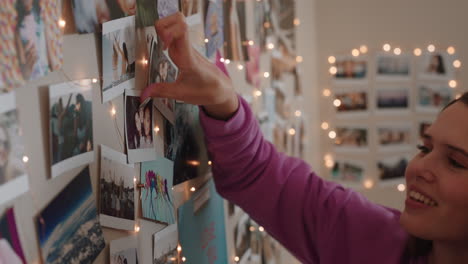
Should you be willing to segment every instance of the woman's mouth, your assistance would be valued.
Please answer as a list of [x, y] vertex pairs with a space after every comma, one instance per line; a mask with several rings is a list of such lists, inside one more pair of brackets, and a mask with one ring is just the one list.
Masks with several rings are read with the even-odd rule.
[[408, 194], [408, 198], [417, 202], [424, 204], [428, 206], [434, 207], [438, 206], [438, 203], [436, 201], [429, 197], [417, 191], [413, 190], [411, 190]]

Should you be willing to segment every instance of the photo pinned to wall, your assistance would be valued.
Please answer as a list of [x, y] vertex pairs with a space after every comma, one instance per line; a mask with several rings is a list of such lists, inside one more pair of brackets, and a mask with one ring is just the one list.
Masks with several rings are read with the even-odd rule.
[[334, 148], [336, 152], [360, 152], [369, 151], [369, 136], [368, 129], [365, 127], [339, 125], [335, 127], [336, 137], [334, 140]]
[[0, 260], [4, 261], [4, 263], [13, 264], [26, 264], [26, 260], [24, 254], [19, 237], [13, 208], [7, 208], [0, 217], [0, 241], [1, 255]]
[[287, 118], [287, 111], [286, 92], [284, 88], [284, 83], [283, 83], [279, 81], [276, 81], [272, 83], [272, 84], [275, 94], [275, 116], [281, 118], [284, 120], [288, 119]]
[[173, 224], [166, 227], [153, 235], [154, 244], [153, 253], [153, 264], [161, 264], [180, 263], [179, 257], [177, 249], [178, 245], [178, 235], [177, 224]]
[[175, 145], [173, 149], [177, 152], [174, 161], [174, 177], [173, 182], [174, 186], [189, 180], [194, 179], [200, 176], [203, 177], [207, 175], [212, 171], [208, 163], [209, 159], [204, 139], [204, 133], [199, 120], [199, 108], [198, 106], [176, 102], [176, 110], [175, 127], [177, 128], [175, 131]]
[[395, 155], [395, 156], [379, 159], [376, 163], [378, 170], [379, 179], [383, 181], [394, 180], [403, 180], [405, 175], [405, 171], [408, 164], [411, 159], [406, 155]]
[[364, 56], [355, 57], [347, 56], [338, 56], [334, 65], [337, 69], [337, 73], [333, 77], [333, 81], [337, 84], [353, 84], [360, 83], [360, 84], [368, 82], [368, 59]]
[[379, 151], [404, 151], [411, 150], [412, 134], [411, 123], [389, 123], [381, 123], [377, 124], [376, 130], [377, 140], [377, 144]]
[[422, 83], [417, 85], [417, 91], [418, 97], [416, 106], [416, 110], [422, 112], [438, 113], [442, 108], [454, 99], [454, 90], [446, 84], [436, 84]]
[[254, 45], [257, 45], [261, 50], [262, 51], [265, 49], [266, 45], [267, 25], [268, 27], [269, 23], [266, 23], [268, 18], [267, 17], [267, 12], [269, 8], [269, 3], [266, 1], [255, 1], [254, 4], [253, 11], [255, 15], [254, 18]]
[[254, 86], [254, 87], [258, 89], [261, 85], [262, 77], [260, 73], [260, 59], [261, 51], [260, 46], [253, 44], [255, 45], [251, 45], [247, 46], [248, 49], [249, 59], [246, 63], [246, 78], [247, 82]]
[[134, 88], [135, 68], [135, 17], [131, 16], [104, 23], [102, 33], [102, 50], [103, 72], [102, 97], [102, 103], [106, 102], [122, 94], [125, 90]]
[[248, 61], [248, 52], [247, 48], [248, 46], [246, 22], [245, 1], [228, 0], [224, 2], [224, 42], [224, 58], [229, 59], [233, 61]]
[[208, 6], [205, 17], [205, 37], [208, 41], [206, 44], [206, 56], [211, 59], [216, 52], [216, 51], [224, 45], [223, 20], [223, 4], [221, 0], [208, 0]]
[[343, 183], [354, 185], [360, 185], [362, 182], [366, 173], [366, 169], [363, 163], [355, 160], [341, 159], [336, 159], [333, 166], [330, 170], [332, 180]]
[[156, 150], [158, 157], [164, 157], [172, 161], [174, 161], [176, 157], [176, 131], [174, 125], [174, 121], [169, 121], [155, 106], [153, 115], [154, 119], [155, 141]]
[[433, 81], [435, 80], [446, 81], [450, 80], [454, 78], [455, 71], [452, 65], [454, 59], [450, 55], [444, 52], [437, 52], [431, 53], [427, 52], [418, 58], [418, 79], [425, 80], [429, 80]]
[[234, 240], [235, 256], [239, 257], [239, 261], [236, 263], [248, 263], [248, 261], [251, 256], [251, 247], [250, 249], [252, 239], [255, 234], [252, 234], [251, 228], [251, 224], [249, 216], [247, 214], [243, 214], [239, 219], [234, 228], [234, 235], [233, 233]]
[[[63, 43], [62, 32], [57, 22], [61, 15], [61, 6], [57, 1], [47, 0], [38, 1], [40, 0], [25, 1], [18, 0], [14, 1], [2, 2], [2, 44], [0, 55], [2, 59], [2, 65], [0, 65], [0, 90], [9, 91], [14, 87], [20, 86], [26, 81], [31, 81], [47, 75], [49, 72], [57, 70], [61, 68], [63, 62], [62, 41]], [[6, 30], [7, 26], [11, 26], [11, 30]]]
[[283, 39], [279, 39], [277, 44], [275, 44], [278, 48], [272, 51], [271, 63], [272, 65], [272, 80], [284, 80], [283, 76], [287, 73], [293, 74], [295, 71], [297, 65], [295, 52], [293, 51], [291, 47], [287, 46]]
[[86, 166], [44, 209], [40, 211], [35, 220], [36, 231], [39, 239], [41, 257], [43, 263], [92, 263], [105, 247], [105, 243], [96, 208], [88, 166]]
[[23, 162], [24, 150], [24, 145], [22, 139], [22, 132], [19, 126], [19, 122], [16, 107], [16, 98], [14, 92], [4, 94], [0, 94], [0, 205], [15, 198], [29, 190], [29, 183], [25, 166]]
[[78, 81], [67, 82], [49, 86], [50, 121], [50, 143], [51, 171], [52, 177], [56, 177], [71, 169], [93, 162], [94, 158], [93, 124], [92, 111], [92, 84], [90, 79], [86, 79]]
[[103, 23], [121, 18], [135, 15], [137, 10], [136, 0], [128, 0], [130, 1], [120, 0], [114, 1], [96, 0], [91, 3], [86, 0], [71, 0], [71, 5], [73, 13], [75, 26], [78, 33], [87, 33], [100, 32], [100, 27]]
[[197, 0], [180, 0], [180, 9], [182, 13], [186, 18], [186, 21], [188, 25], [199, 24], [202, 20], [201, 9], [200, 5], [201, 1]]
[[174, 164], [172, 161], [162, 157], [160, 157], [153, 161], [142, 162], [141, 169], [140, 182], [144, 184], [144, 186], [141, 190], [141, 197], [142, 217], [146, 219], [169, 224], [174, 224], [176, 219], [175, 212], [174, 198], [172, 192], [172, 181], [174, 169]]
[[284, 121], [278, 119], [275, 121], [275, 125], [273, 129], [273, 143], [278, 151], [281, 152], [286, 153], [287, 149], [287, 136], [285, 138], [285, 134], [287, 135], [287, 133]]
[[119, 239], [110, 241], [110, 264], [138, 264], [138, 242], [137, 237], [133, 235], [133, 236], [124, 237]]
[[101, 144], [100, 182], [100, 205], [99, 209], [101, 225], [113, 228], [133, 231], [135, 226], [135, 210], [134, 193], [135, 195], [134, 185], [135, 169], [133, 164], [127, 164], [127, 156]]
[[223, 203], [223, 200], [216, 191], [213, 180], [211, 178], [203, 187], [199, 189], [191, 199], [178, 208], [178, 223], [179, 239], [182, 249], [182, 255], [186, 257], [191, 263], [228, 263], [227, 249], [226, 244], [226, 233]]
[[167, 51], [164, 51], [163, 48], [162, 43], [157, 36], [152, 39], [152, 45], [150, 49], [149, 60], [148, 84], [159, 83], [170, 83], [174, 82], [177, 78], [178, 70], [177, 68], [170, 58]]
[[145, 104], [140, 103], [140, 91], [134, 90], [125, 90], [125, 128], [127, 152], [128, 163], [133, 163], [153, 160], [156, 159], [156, 152], [154, 148], [153, 135], [154, 130], [153, 121], [153, 102], [151, 100]]
[[407, 85], [394, 85], [392, 86], [380, 86], [376, 87], [375, 96], [375, 108], [377, 113], [381, 114], [385, 114], [408, 113], [410, 110], [410, 100], [411, 102], [410, 93], [410, 87]]
[[369, 101], [367, 89], [363, 88], [351, 88], [347, 89], [342, 89], [335, 91], [335, 99], [339, 99], [339, 106], [336, 107], [337, 117], [354, 117], [365, 116], [369, 114], [370, 109], [369, 105]]
[[277, 20], [276, 23], [273, 21], [276, 27], [275, 29], [280, 32], [278, 34], [284, 36], [286, 41], [287, 40], [290, 44], [287, 45], [293, 50], [297, 49], [296, 48], [296, 27], [294, 21], [296, 18], [296, 1], [292, 0], [273, 0], [269, 1], [272, 9], [273, 16], [273, 20]]
[[380, 81], [407, 81], [411, 79], [412, 72], [411, 67], [412, 63], [410, 55], [393, 55], [386, 53], [381, 53], [376, 56], [377, 69], [376, 74], [376, 79]]

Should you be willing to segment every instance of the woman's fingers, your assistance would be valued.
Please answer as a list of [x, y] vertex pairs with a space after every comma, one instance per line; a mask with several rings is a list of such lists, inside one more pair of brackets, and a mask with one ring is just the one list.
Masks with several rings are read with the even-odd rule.
[[174, 83], [154, 83], [146, 87], [143, 91], [141, 95], [141, 101], [144, 101], [146, 98], [151, 97], [159, 97], [173, 99], [178, 100], [182, 100], [179, 95], [183, 94], [179, 91], [178, 83], [176, 82]]

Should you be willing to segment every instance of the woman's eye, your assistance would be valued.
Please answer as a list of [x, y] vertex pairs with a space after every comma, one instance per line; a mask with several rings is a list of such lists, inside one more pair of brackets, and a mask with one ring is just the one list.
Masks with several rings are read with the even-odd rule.
[[423, 145], [417, 145], [417, 150], [418, 148], [420, 152], [423, 153], [429, 153], [430, 149], [429, 151], [429, 148]]
[[459, 163], [455, 160], [451, 158], [449, 158], [449, 163], [454, 167], [460, 169], [466, 169], [464, 165], [463, 167], [463, 165]]

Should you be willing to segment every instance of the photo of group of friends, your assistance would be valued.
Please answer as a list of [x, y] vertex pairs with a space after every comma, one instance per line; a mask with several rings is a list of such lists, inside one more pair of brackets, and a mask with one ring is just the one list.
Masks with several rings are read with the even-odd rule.
[[354, 150], [358, 148], [366, 148], [368, 145], [368, 137], [367, 128], [341, 127], [337, 127], [336, 130], [337, 135], [334, 142], [335, 146], [337, 150], [341, 148], [342, 149], [350, 148]]
[[52, 168], [52, 177], [56, 177], [68, 170], [89, 163], [94, 159], [93, 152], [94, 147], [93, 136], [92, 99], [91, 80], [80, 80], [82, 81], [69, 82], [53, 85], [49, 87], [50, 123], [50, 156]]
[[344, 80], [359, 80], [367, 78], [368, 70], [368, 64], [366, 60], [358, 58], [342, 57], [337, 59], [334, 65], [338, 69], [334, 76], [335, 80], [339, 81]]
[[333, 180], [337, 181], [353, 183], [360, 183], [364, 179], [365, 169], [364, 165], [356, 161], [346, 160], [336, 160], [331, 170], [331, 176]]
[[138, 264], [138, 244], [137, 237], [132, 235], [132, 236], [125, 237], [118, 239], [110, 241], [110, 264]]
[[390, 149], [399, 147], [402, 148], [409, 148], [412, 140], [411, 135], [411, 128], [410, 124], [394, 125], [396, 124], [389, 124], [387, 125], [378, 125], [377, 130], [378, 146], [383, 149]]

